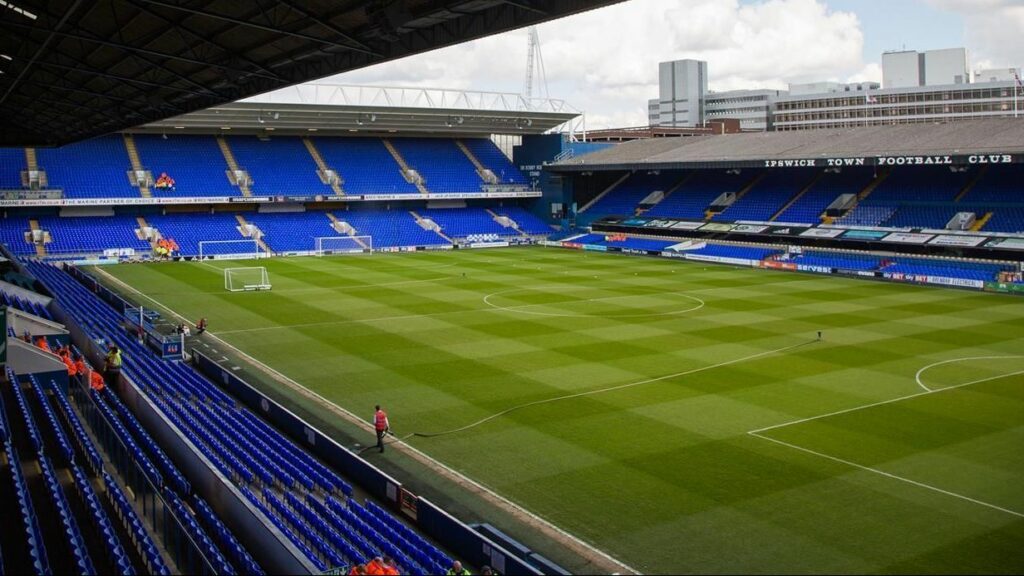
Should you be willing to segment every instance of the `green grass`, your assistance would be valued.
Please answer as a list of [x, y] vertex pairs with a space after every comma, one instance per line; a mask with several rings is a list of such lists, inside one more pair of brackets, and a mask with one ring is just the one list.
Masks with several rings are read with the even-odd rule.
[[[938, 365], [921, 376], [933, 391], [991, 377], [985, 382], [924, 395], [914, 378], [919, 368], [954, 358], [1024, 354], [1024, 301], [1014, 297], [856, 280], [537, 248], [265, 261], [275, 289], [259, 293], [226, 293], [220, 268], [233, 264], [171, 263], [110, 267], [106, 271], [188, 318], [208, 317], [211, 332], [341, 406], [368, 417], [374, 403], [386, 406], [397, 434], [455, 429], [521, 404], [687, 372], [803, 343], [799, 348], [659, 381], [527, 407], [458, 434], [409, 440], [416, 447], [640, 570], [654, 572], [1021, 573], [1024, 564], [1024, 375], [1024, 357]], [[909, 398], [759, 432], [749, 431], [904, 397]], [[825, 342], [809, 342], [823, 329]]]

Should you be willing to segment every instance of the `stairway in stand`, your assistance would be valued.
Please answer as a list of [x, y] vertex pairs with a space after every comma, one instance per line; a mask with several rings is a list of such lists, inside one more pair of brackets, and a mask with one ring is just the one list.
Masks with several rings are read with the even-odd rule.
[[[327, 171], [332, 170], [326, 163], [319, 151], [316, 147], [314, 142], [309, 137], [304, 137], [302, 140], [307, 150], [313, 158], [317, 165], [321, 174], [326, 174]], [[339, 183], [335, 181], [330, 184], [332, 189], [336, 195], [343, 196], [344, 192]], [[324, 181], [323, 176], [320, 181]]]
[[429, 191], [422, 182], [410, 180], [409, 175], [412, 171], [412, 170], [400, 153], [388, 139], [382, 139], [382, 141], [388, 151], [399, 165], [404, 178], [409, 182], [414, 184], [419, 192], [424, 195], [429, 194]]
[[[234, 173], [238, 171], [239, 167], [233, 154], [225, 138], [220, 136], [216, 138], [219, 147], [230, 170]], [[245, 197], [251, 197], [252, 194], [247, 183], [239, 182], [236, 185]]]
[[[130, 134], [124, 134], [123, 137], [129, 158], [133, 171], [138, 172], [145, 170], [141, 161], [135, 144], [134, 137]], [[141, 196], [145, 198], [151, 197], [152, 195], [148, 185], [140, 183], [138, 187]]]

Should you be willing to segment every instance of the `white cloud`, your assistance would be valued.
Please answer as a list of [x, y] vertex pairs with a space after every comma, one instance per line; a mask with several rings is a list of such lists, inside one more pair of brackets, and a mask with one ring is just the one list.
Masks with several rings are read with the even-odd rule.
[[975, 69], [986, 67], [1021, 67], [1024, 63], [1024, 3], [1020, 0], [927, 0], [935, 7], [959, 14], [964, 18], [965, 36], [972, 64]]
[[[764, 87], [783, 88], [790, 82], [861, 77], [878, 80], [877, 70], [862, 61], [863, 37], [856, 14], [830, 10], [823, 0], [767, 0], [741, 6], [737, 0], [633, 0], [539, 26], [551, 95], [587, 111], [588, 128], [646, 124], [646, 101], [657, 96], [657, 63], [684, 57], [708, 60], [710, 84], [712, 90]], [[527, 50], [526, 31], [516, 31], [338, 76], [335, 81], [347, 83], [451, 88], [519, 92], [522, 87]]]

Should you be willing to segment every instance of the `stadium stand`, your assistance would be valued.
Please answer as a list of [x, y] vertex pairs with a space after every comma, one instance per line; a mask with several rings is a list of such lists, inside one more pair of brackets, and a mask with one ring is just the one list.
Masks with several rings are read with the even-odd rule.
[[35, 246], [25, 240], [25, 234], [29, 229], [29, 223], [27, 218], [21, 217], [6, 217], [0, 219], [0, 240], [14, 255], [26, 255], [35, 253]]
[[455, 193], [480, 192], [482, 181], [473, 164], [451, 139], [417, 138], [395, 138], [390, 141], [400, 153], [410, 167], [416, 170], [424, 179], [424, 184], [431, 192], [442, 193]]
[[443, 233], [452, 238], [464, 238], [471, 235], [479, 235], [491, 234], [501, 236], [513, 236], [518, 234], [513, 228], [506, 228], [496, 222], [488, 212], [479, 208], [455, 208], [451, 209], [424, 209], [415, 211], [422, 217], [431, 219], [441, 227]]
[[611, 215], [630, 216], [634, 214], [639, 203], [648, 195], [655, 191], [668, 192], [680, 179], [680, 175], [676, 173], [655, 173], [640, 171], [633, 174], [607, 194], [589, 207], [586, 212], [598, 216]]
[[[199, 242], [204, 241], [233, 240], [244, 240], [238, 229], [238, 222], [233, 214], [225, 213], [168, 213], [161, 215], [153, 215], [147, 216], [147, 221], [158, 230], [163, 237], [174, 238], [179, 245], [181, 254], [185, 256], [195, 256], [199, 254]], [[217, 250], [212, 245], [210, 250]]]
[[131, 248], [142, 253], [148, 253], [151, 249], [150, 244], [136, 236], [137, 223], [134, 218], [125, 216], [111, 216], [109, 217], [47, 217], [39, 219], [40, 227], [50, 232], [51, 241], [47, 246], [48, 253], [97, 253], [107, 249]]
[[[420, 538], [410, 538], [404, 531], [394, 528], [396, 519], [368, 513], [353, 499], [351, 486], [336, 474], [257, 417], [183, 363], [158, 359], [147, 349], [118, 329], [120, 316], [69, 274], [51, 265], [32, 261], [25, 263], [32, 274], [42, 281], [89, 333], [108, 335], [125, 350], [124, 375], [134, 381], [179, 429], [276, 524], [319, 569], [366, 561], [377, 555], [391, 555], [411, 574], [437, 574], [452, 561]], [[190, 515], [175, 491], [164, 493], [170, 505], [187, 524], [186, 530], [199, 542], [213, 565], [227, 571], [234, 569], [223, 550]], [[116, 402], [114, 393], [108, 389], [91, 395], [112, 420], [115, 411], [103, 405]], [[303, 504], [318, 508], [320, 514], [304, 514]], [[163, 476], [151, 463], [146, 467], [157, 479]], [[318, 516], [324, 523], [309, 520]], [[338, 521], [329, 527], [328, 519]], [[348, 547], [344, 543], [363, 543]], [[344, 535], [335, 539], [334, 532]], [[220, 543], [231, 541], [220, 537]]]
[[816, 224], [827, 207], [840, 196], [844, 194], [856, 194], [862, 191], [874, 177], [871, 169], [861, 168], [846, 169], [839, 172], [826, 171], [816, 183], [802, 196], [774, 219], [779, 222]]
[[512, 162], [497, 146], [492, 140], [483, 138], [469, 138], [461, 140], [482, 165], [491, 170], [498, 179], [499, 183], [524, 185], [528, 183], [519, 169]]
[[368, 235], [372, 237], [374, 248], [409, 246], [433, 246], [450, 244], [440, 236], [431, 231], [425, 230], [419, 226], [413, 216], [404, 210], [377, 211], [367, 211], [351, 210], [349, 211], [334, 211], [333, 214], [341, 221], [347, 222], [355, 229], [359, 235]]
[[353, 195], [380, 194], [418, 194], [416, 186], [406, 181], [402, 175], [400, 167], [379, 138], [346, 138], [327, 137], [314, 139], [316, 146], [327, 164], [337, 171], [344, 182], [343, 186], [346, 194]]
[[0, 148], [0, 188], [5, 189], [22, 189], [21, 172], [26, 169], [25, 153], [23, 149], [19, 148]]
[[766, 176], [762, 179], [733, 204], [724, 211], [714, 215], [712, 219], [718, 221], [739, 221], [743, 220], [758, 221], [767, 221], [802, 189], [809, 185], [815, 173], [809, 170], [776, 170], [767, 172]]
[[334, 194], [329, 187], [322, 183], [316, 173], [317, 165], [299, 137], [276, 137], [269, 139], [262, 139], [255, 136], [237, 136], [226, 138], [239, 166], [247, 170], [253, 181], [251, 188], [253, 193], [259, 195], [305, 195]]
[[519, 230], [528, 235], [543, 235], [552, 233], [552, 228], [539, 218], [530, 212], [520, 207], [513, 206], [509, 207], [500, 207], [493, 210], [498, 215], [507, 217], [515, 222]]
[[127, 173], [132, 167], [121, 135], [109, 135], [64, 146], [60, 148], [40, 148], [36, 150], [39, 167], [46, 171], [49, 187], [62, 189], [66, 198], [112, 198], [139, 197], [139, 190], [131, 186]]
[[697, 219], [704, 219], [706, 211], [711, 203], [724, 192], [737, 192], [752, 180], [753, 175], [747, 170], [737, 172], [708, 170], [698, 172], [680, 188], [645, 213], [646, 216], [670, 217]]
[[152, 189], [154, 196], [200, 197], [205, 196], [238, 196], [242, 194], [239, 189], [231, 184], [226, 174], [228, 166], [214, 136], [182, 135], [165, 136], [140, 134], [134, 137], [140, 159], [144, 167], [155, 175], [165, 172], [177, 182], [174, 190], [156, 188]]
[[245, 216], [248, 222], [256, 225], [264, 235], [263, 240], [276, 252], [301, 251], [310, 251], [315, 250], [315, 238], [340, 235], [331, 227], [331, 223], [324, 212], [311, 211], [307, 212], [262, 214], [256, 213]]

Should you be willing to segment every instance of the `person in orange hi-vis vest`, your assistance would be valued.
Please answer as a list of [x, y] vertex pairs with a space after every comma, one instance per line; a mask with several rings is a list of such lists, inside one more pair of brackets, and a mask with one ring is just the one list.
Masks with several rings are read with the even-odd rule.
[[380, 405], [376, 405], [373, 421], [377, 437], [377, 446], [380, 452], [384, 453], [384, 444], [383, 440], [389, 429], [389, 423], [386, 412], [382, 409]]
[[366, 575], [375, 575], [379, 576], [385, 574], [385, 567], [382, 558], [378, 556], [366, 564]]
[[76, 368], [76, 373], [83, 375], [87, 374], [88, 368], [82, 356], [78, 355], [74, 360]]
[[103, 377], [101, 373], [93, 369], [90, 374], [90, 387], [97, 392], [102, 391], [105, 387], [105, 382]]

